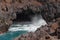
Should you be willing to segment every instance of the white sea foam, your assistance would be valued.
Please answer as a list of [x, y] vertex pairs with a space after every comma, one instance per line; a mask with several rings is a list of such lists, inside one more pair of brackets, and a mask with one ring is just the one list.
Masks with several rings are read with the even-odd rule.
[[[20, 24], [15, 24], [10, 26], [13, 26], [9, 28], [9, 31], [24, 31], [33, 32], [37, 30], [37, 28], [41, 27], [43, 25], [47, 24], [44, 19], [40, 18], [37, 18], [40, 16], [36, 17], [36, 16], [32, 19], [32, 23], [22, 25]], [[14, 26], [16, 27], [13, 27]]]
[[[41, 26], [46, 24], [46, 22], [45, 21], [41, 19], [42, 20], [40, 20], [36, 23], [32, 24], [20, 25], [21, 24], [17, 25], [13, 25], [18, 27], [11, 27], [10, 26], [9, 31], [25, 31], [32, 32], [30, 31], [35, 32], [33, 31], [37, 30], [37, 28], [41, 27]], [[36, 25], [37, 24], [39, 25]], [[21, 26], [22, 26], [22, 27], [21, 28]]]

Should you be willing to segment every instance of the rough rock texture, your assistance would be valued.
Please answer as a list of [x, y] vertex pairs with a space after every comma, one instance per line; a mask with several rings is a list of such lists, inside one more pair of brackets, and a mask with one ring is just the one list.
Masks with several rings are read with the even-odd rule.
[[54, 20], [58, 17], [60, 17], [60, 10], [59, 12], [60, 8], [60, 5], [59, 7], [60, 1], [58, 0], [0, 0], [0, 33], [2, 33], [8, 31], [9, 26], [12, 24], [12, 19], [13, 21], [16, 17], [16, 13], [21, 13], [25, 11], [29, 12], [28, 11], [28, 10], [31, 11], [36, 14], [41, 14], [44, 19], [45, 19], [47, 23], [54, 21], [56, 21]]
[[31, 32], [26, 34], [24, 34], [16, 38], [15, 40], [60, 40], [60, 20], [58, 21], [49, 23], [48, 25], [42, 26], [42, 27], [37, 29], [35, 32]]
[[[9, 26], [12, 24], [12, 19], [13, 21], [16, 17], [16, 13], [21, 13], [21, 12], [26, 10], [30, 10], [30, 9], [35, 11], [39, 11], [38, 7], [39, 8], [40, 5], [41, 7], [41, 4], [35, 0], [0, 0], [0, 33], [2, 33], [8, 31]], [[37, 8], [37, 9], [36, 10], [36, 8]]]
[[[40, 7], [40, 10], [38, 12], [37, 9], [35, 11], [34, 5], [32, 11], [38, 13], [40, 13], [44, 19], [45, 19], [48, 24], [43, 26], [42, 27], [37, 29], [34, 33], [32, 32], [25, 34], [22, 35], [16, 38], [15, 40], [60, 40], [60, 30], [59, 32], [60, 28], [60, 10], [59, 12], [60, 8], [60, 5], [59, 7], [60, 1], [60, 0], [36, 0], [37, 1], [36, 2], [41, 4], [39, 8], [37, 5], [38, 10]], [[36, 1], [34, 0], [33, 1], [33, 3]], [[30, 6], [29, 7], [31, 10]]]

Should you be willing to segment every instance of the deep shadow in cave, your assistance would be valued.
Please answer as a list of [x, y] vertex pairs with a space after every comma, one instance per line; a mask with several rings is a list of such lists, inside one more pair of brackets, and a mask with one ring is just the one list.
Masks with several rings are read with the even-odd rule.
[[35, 14], [34, 12], [33, 14], [33, 11], [29, 9], [28, 10], [24, 10], [21, 12], [16, 12], [16, 19], [13, 20], [13, 22], [31, 22], [32, 20], [32, 16], [36, 15]]

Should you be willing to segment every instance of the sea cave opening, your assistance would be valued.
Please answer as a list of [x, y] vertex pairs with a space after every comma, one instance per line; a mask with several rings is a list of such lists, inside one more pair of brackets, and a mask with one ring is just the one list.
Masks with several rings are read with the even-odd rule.
[[36, 14], [32, 12], [34, 11], [30, 10], [24, 10], [21, 12], [16, 12], [16, 19], [13, 20], [13, 22], [31, 22], [32, 21], [32, 17]]
[[40, 25], [45, 25], [47, 23], [45, 21], [39, 13], [35, 12], [33, 12], [33, 11], [29, 9], [30, 10], [24, 10], [21, 12], [16, 12], [16, 19], [13, 20], [13, 23], [9, 29], [9, 31], [22, 31], [20, 30], [31, 32], [32, 31], [33, 32], [38, 28], [42, 26]]

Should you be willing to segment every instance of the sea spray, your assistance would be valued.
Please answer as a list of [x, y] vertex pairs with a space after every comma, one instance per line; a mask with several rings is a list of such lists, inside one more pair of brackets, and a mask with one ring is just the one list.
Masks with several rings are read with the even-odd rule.
[[[15, 23], [11, 25], [11, 28], [10, 26], [9, 31], [24, 31], [33, 32], [37, 30], [37, 28], [41, 27], [43, 25], [47, 24], [44, 19], [43, 19], [41, 15], [36, 15], [34, 16], [33, 16], [31, 20], [33, 21], [29, 22], [25, 22], [17, 23], [15, 25]], [[14, 28], [14, 26], [15, 26], [15, 27]]]

